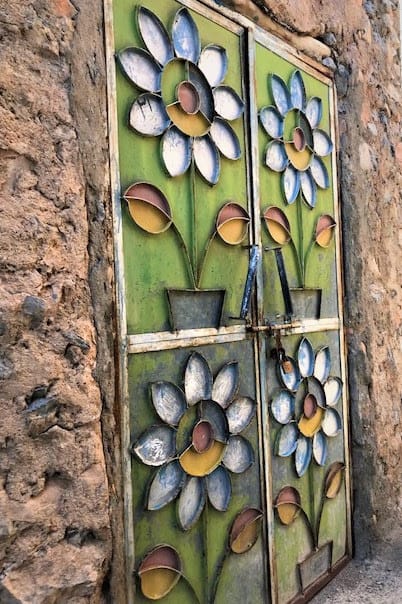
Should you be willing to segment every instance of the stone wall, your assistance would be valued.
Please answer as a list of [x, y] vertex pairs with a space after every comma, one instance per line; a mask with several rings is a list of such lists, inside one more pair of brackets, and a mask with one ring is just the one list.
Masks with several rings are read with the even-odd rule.
[[[108, 171], [102, 0], [32, 0], [25, 2], [0, 0], [0, 49], [2, 60], [0, 75], [0, 178], [1, 182], [0, 381], [0, 602], [29, 604], [123, 602], [121, 490], [119, 479], [119, 416], [115, 386], [111, 215]], [[351, 404], [352, 413], [355, 508], [355, 538], [358, 554], [367, 555], [372, 537], [385, 534], [401, 522], [402, 282], [402, 206], [400, 197], [402, 161], [399, 42], [399, 16], [396, 1], [309, 0], [300, 11], [300, 0], [228, 0], [223, 3], [247, 15], [325, 63], [334, 73], [338, 90], [340, 137], [339, 167], [341, 181]]]

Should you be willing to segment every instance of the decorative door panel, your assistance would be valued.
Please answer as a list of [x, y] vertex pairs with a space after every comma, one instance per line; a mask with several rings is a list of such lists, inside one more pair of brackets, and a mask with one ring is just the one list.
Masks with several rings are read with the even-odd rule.
[[339, 222], [337, 201], [333, 85], [311, 62], [305, 63], [292, 50], [245, 19], [209, 0], [167, 0], [161, 4], [150, 0], [105, 0], [107, 29], [112, 184], [115, 195], [116, 271], [119, 308], [128, 603], [161, 600], [167, 603], [205, 604], [233, 602], [287, 604], [306, 601], [343, 566], [350, 554], [350, 518], [346, 381], [342, 318]]

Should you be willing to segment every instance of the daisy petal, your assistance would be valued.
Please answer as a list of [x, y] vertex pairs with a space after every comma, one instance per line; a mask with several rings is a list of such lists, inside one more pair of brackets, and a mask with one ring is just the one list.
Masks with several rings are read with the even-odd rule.
[[322, 429], [325, 434], [329, 437], [333, 437], [337, 435], [341, 431], [342, 427], [342, 421], [340, 416], [336, 410], [332, 408], [326, 409], [324, 418], [322, 424]]
[[316, 97], [312, 97], [307, 104], [305, 113], [308, 120], [312, 129], [316, 128], [319, 124], [321, 120], [322, 116], [322, 102], [320, 98]]
[[211, 504], [216, 510], [223, 512], [227, 510], [231, 497], [231, 484], [230, 477], [227, 471], [223, 466], [219, 466], [216, 470], [206, 477], [206, 482], [208, 497]]
[[190, 138], [181, 132], [174, 126], [173, 126], [167, 130], [163, 137], [161, 142], [162, 156], [164, 164], [168, 173], [173, 177], [180, 175], [186, 172], [190, 165], [191, 161], [191, 145]]
[[325, 382], [324, 386], [324, 390], [326, 397], [327, 405], [331, 407], [336, 405], [342, 393], [342, 389], [343, 385], [341, 380], [336, 377], [329, 377], [327, 381]]
[[314, 376], [323, 384], [327, 379], [329, 375], [331, 364], [330, 351], [328, 345], [319, 349], [316, 354], [314, 372]]
[[308, 205], [312, 208], [314, 208], [316, 204], [317, 196], [317, 188], [310, 169], [306, 171], [301, 173], [300, 178], [301, 176], [301, 188], [303, 196]]
[[283, 118], [277, 109], [273, 106], [269, 106], [261, 109], [259, 115], [261, 123], [268, 135], [274, 138], [281, 138], [283, 135], [284, 122]]
[[156, 382], [151, 384], [151, 389], [152, 401], [155, 409], [159, 416], [163, 421], [171, 426], [177, 426], [187, 407], [184, 393], [173, 383], [161, 381], [162, 382]]
[[239, 159], [241, 155], [240, 143], [236, 134], [228, 123], [223, 119], [216, 117], [211, 127], [210, 132], [212, 139], [221, 153], [227, 158], [233, 160]]
[[311, 163], [310, 169], [313, 177], [316, 183], [320, 188], [324, 189], [328, 188], [330, 183], [329, 181], [329, 177], [327, 169], [323, 162], [318, 156], [314, 156]]
[[248, 397], [238, 397], [228, 407], [226, 411], [229, 427], [230, 434], [238, 434], [244, 430], [250, 423], [254, 415], [256, 406], [254, 400]]
[[298, 441], [298, 435], [299, 433], [297, 425], [295, 421], [291, 421], [280, 430], [275, 441], [275, 454], [282, 457], [287, 457], [291, 455], [296, 449]]
[[272, 400], [271, 405], [271, 412], [273, 416], [277, 422], [285, 425], [289, 423], [293, 416], [295, 409], [295, 398], [289, 391], [285, 390], [281, 390], [276, 394]]
[[118, 53], [117, 57], [121, 67], [125, 74], [139, 89], [150, 92], [156, 92], [160, 91], [161, 85], [161, 78], [162, 70], [151, 55], [145, 50], [138, 48], [127, 48]]
[[273, 170], [277, 172], [282, 172], [287, 168], [289, 161], [285, 149], [284, 144], [280, 141], [275, 140], [270, 142], [267, 146], [266, 151], [265, 162], [268, 167]]
[[282, 187], [286, 200], [288, 204], [292, 204], [296, 199], [298, 195], [300, 190], [301, 182], [300, 173], [296, 170], [290, 165], [289, 165], [283, 173], [281, 178], [282, 180]]
[[200, 54], [200, 41], [198, 29], [190, 13], [186, 8], [181, 8], [176, 14], [172, 28], [172, 35], [175, 52], [177, 57], [183, 58], [197, 64]]
[[228, 62], [226, 50], [220, 46], [211, 44], [204, 48], [201, 53], [198, 65], [201, 70], [207, 79], [211, 87], [216, 87], [223, 81], [226, 75], [228, 66]]
[[215, 145], [209, 134], [203, 137], [194, 139], [193, 150], [195, 163], [198, 170], [201, 175], [209, 184], [213, 185], [218, 182], [220, 173], [220, 161], [219, 154]]
[[331, 153], [333, 148], [333, 144], [330, 138], [327, 133], [322, 130], [318, 129], [313, 129], [313, 142], [314, 152], [321, 157], [325, 157]]
[[292, 103], [289, 91], [286, 84], [279, 76], [275, 75], [269, 75], [269, 87], [274, 100], [276, 106], [280, 113], [284, 116], [291, 109]]
[[206, 420], [211, 424], [215, 440], [221, 443], [227, 443], [229, 435], [228, 421], [224, 411], [220, 405], [211, 400], [203, 400], [200, 404], [199, 409], [200, 415], [200, 419]]
[[223, 366], [214, 380], [212, 392], [212, 400], [219, 404], [222, 408], [226, 409], [236, 394], [238, 389], [239, 375], [238, 362], [230, 362]]
[[180, 526], [184, 530], [190, 529], [197, 521], [205, 505], [205, 499], [204, 482], [202, 478], [192, 477], [187, 482], [182, 490], [178, 503], [178, 518]]
[[232, 436], [230, 438], [222, 461], [225, 467], [233, 473], [242, 473], [250, 467], [254, 461], [254, 455], [253, 450], [249, 442], [241, 436]]
[[215, 110], [219, 116], [230, 121], [236, 119], [242, 115], [244, 108], [244, 102], [232, 88], [227, 86], [219, 86], [213, 90], [213, 94], [215, 105]]
[[133, 451], [144, 464], [152, 466], [160, 466], [174, 457], [176, 452], [175, 431], [171, 428], [167, 426], [153, 426], [142, 434], [132, 448]]
[[309, 466], [311, 460], [312, 454], [312, 446], [311, 439], [307, 438], [302, 435], [299, 435], [295, 455], [295, 461], [296, 471], [299, 477], [303, 476], [307, 470]]
[[146, 93], [139, 96], [133, 104], [130, 111], [129, 118], [129, 124], [138, 133], [148, 136], [159, 136], [167, 129], [170, 123], [170, 119], [166, 112], [164, 104], [160, 96], [150, 93]]
[[173, 58], [173, 48], [168, 34], [163, 24], [156, 15], [146, 8], [141, 6], [138, 10], [137, 16], [138, 24], [142, 39], [149, 52], [157, 60], [159, 64], [163, 66]]
[[325, 465], [327, 458], [328, 450], [327, 441], [322, 431], [321, 430], [315, 434], [313, 438], [313, 454], [314, 458], [318, 465], [323, 466]]
[[303, 110], [305, 106], [306, 102], [306, 94], [303, 79], [301, 74], [299, 70], [296, 70], [292, 75], [290, 81], [290, 91], [293, 107], [299, 109]]
[[176, 498], [183, 484], [185, 478], [185, 474], [176, 460], [166, 465], [162, 466], [156, 473], [153, 479], [149, 490], [148, 499], [148, 510], [157, 510], [162, 508]]
[[296, 391], [300, 384], [301, 380], [300, 372], [296, 363], [292, 358], [288, 357], [287, 360], [291, 366], [291, 371], [285, 372], [281, 364], [278, 364], [279, 374], [280, 379], [284, 387], [288, 389], [289, 391], [294, 392]]
[[326, 409], [327, 404], [326, 403], [326, 398], [324, 389], [321, 383], [318, 379], [313, 376], [308, 378], [308, 393], [314, 396], [319, 407]]
[[186, 366], [184, 380], [184, 384], [186, 399], [189, 406], [191, 406], [202, 400], [211, 399], [213, 380], [211, 371], [205, 358], [198, 353], [194, 352], [189, 358]]
[[297, 354], [298, 358], [298, 364], [301, 376], [306, 377], [313, 375], [314, 365], [314, 353], [313, 348], [310, 342], [307, 338], [302, 338], [302, 339], [299, 345]]

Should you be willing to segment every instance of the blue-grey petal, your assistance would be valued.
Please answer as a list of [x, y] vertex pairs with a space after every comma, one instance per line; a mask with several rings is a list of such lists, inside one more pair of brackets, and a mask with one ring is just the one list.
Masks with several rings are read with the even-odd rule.
[[310, 168], [313, 177], [316, 183], [320, 188], [325, 189], [329, 187], [330, 183], [327, 169], [322, 160], [318, 156], [314, 156], [311, 163]]
[[287, 425], [283, 426], [276, 437], [274, 450], [276, 455], [283, 457], [287, 457], [291, 455], [296, 449], [298, 441], [299, 430], [295, 421], [290, 421]]
[[161, 78], [162, 70], [148, 51], [139, 48], [131, 47], [125, 49], [118, 53], [117, 57], [121, 67], [125, 74], [139, 89], [150, 92], [156, 92], [160, 91], [161, 85]]
[[315, 359], [314, 376], [323, 384], [327, 379], [329, 375], [331, 366], [331, 362], [330, 351], [328, 346], [324, 346], [317, 351]]
[[159, 416], [163, 421], [171, 426], [177, 426], [187, 407], [184, 392], [174, 384], [169, 382], [161, 381], [160, 382], [151, 383], [151, 389], [152, 401], [155, 409]]
[[274, 140], [267, 144], [265, 158], [265, 162], [268, 167], [273, 170], [277, 172], [282, 172], [287, 168], [289, 161], [285, 149], [284, 144], [280, 141]]
[[292, 204], [296, 199], [299, 193], [301, 184], [300, 173], [290, 165], [289, 165], [283, 173], [281, 179], [281, 183], [285, 198], [288, 204]]
[[231, 121], [241, 116], [244, 109], [244, 103], [235, 90], [228, 86], [219, 86], [213, 90], [213, 94], [216, 113], [223, 118]]
[[141, 6], [138, 9], [137, 17], [139, 30], [144, 43], [151, 55], [157, 60], [159, 64], [163, 66], [173, 58], [173, 48], [168, 34], [163, 24], [155, 14], [146, 8]]
[[307, 438], [302, 435], [299, 435], [295, 455], [295, 461], [296, 471], [299, 477], [303, 476], [307, 470], [309, 466], [311, 460], [312, 454], [312, 443], [310, 438]]
[[324, 390], [326, 397], [327, 405], [331, 407], [336, 405], [342, 393], [342, 389], [343, 385], [341, 380], [337, 377], [329, 377], [324, 384]]
[[323, 466], [325, 465], [327, 459], [328, 451], [327, 443], [326, 438], [321, 430], [314, 435], [313, 440], [313, 454], [314, 458], [318, 465]]
[[179, 462], [175, 460], [161, 467], [156, 473], [153, 479], [149, 490], [148, 499], [148, 510], [157, 510], [162, 508], [177, 497], [184, 482], [185, 474], [181, 468]]
[[322, 408], [326, 408], [326, 398], [325, 394], [324, 389], [320, 381], [316, 377], [312, 376], [307, 378], [308, 388], [308, 392], [314, 396], [316, 400], [318, 405]]
[[321, 120], [322, 116], [322, 102], [320, 98], [316, 97], [312, 97], [307, 104], [305, 113], [307, 117], [310, 124], [311, 128], [316, 128], [319, 124]]
[[218, 151], [209, 134], [200, 138], [195, 138], [193, 144], [193, 151], [195, 163], [198, 170], [201, 175], [209, 184], [213, 185], [218, 182], [220, 173], [220, 160]]
[[341, 431], [342, 427], [342, 421], [340, 416], [336, 410], [332, 408], [327, 408], [325, 412], [324, 418], [321, 426], [324, 433], [329, 437], [333, 437], [337, 435]]
[[254, 461], [254, 453], [251, 445], [248, 440], [238, 435], [236, 436], [230, 436], [223, 459], [224, 466], [233, 473], [242, 473], [250, 467]]
[[169, 461], [175, 456], [175, 452], [176, 446], [174, 429], [167, 426], [153, 426], [143, 433], [136, 442], [133, 447], [133, 451], [144, 464], [152, 466], [160, 466]]
[[238, 397], [230, 404], [226, 410], [226, 416], [228, 420], [229, 430], [231, 434], [239, 434], [249, 425], [255, 413], [256, 405], [254, 400], [248, 397]]
[[274, 138], [281, 138], [283, 135], [284, 120], [282, 116], [277, 109], [273, 106], [269, 106], [261, 109], [259, 115], [261, 123], [268, 135]]
[[184, 382], [184, 386], [187, 402], [189, 406], [193, 405], [202, 400], [211, 399], [213, 379], [211, 371], [206, 360], [200, 353], [193, 352], [188, 359], [185, 371]]
[[284, 81], [277, 75], [274, 74], [269, 76], [269, 87], [273, 98], [277, 108], [283, 117], [290, 109], [292, 104], [292, 103], [289, 91]]
[[228, 66], [228, 62], [226, 50], [222, 47], [217, 45], [211, 44], [204, 48], [201, 53], [198, 65], [201, 70], [207, 79], [211, 87], [216, 87], [223, 81], [226, 75]]
[[189, 137], [181, 132], [174, 126], [173, 126], [165, 132], [161, 142], [162, 156], [164, 164], [168, 173], [173, 177], [178, 176], [186, 172], [191, 163], [191, 141]]
[[213, 122], [210, 131], [212, 139], [219, 150], [226, 158], [233, 160], [239, 159], [241, 152], [240, 144], [236, 134], [229, 124], [224, 120], [218, 117], [216, 117]]
[[276, 421], [284, 425], [289, 423], [291, 421], [295, 411], [295, 398], [293, 394], [287, 390], [280, 390], [273, 398], [271, 404], [271, 410], [272, 414]]
[[205, 498], [204, 479], [196, 477], [190, 477], [182, 490], [178, 503], [177, 511], [179, 524], [183, 530], [189, 530], [197, 521], [205, 505]]
[[200, 41], [198, 29], [190, 13], [186, 8], [181, 8], [176, 14], [172, 28], [172, 33], [173, 43], [176, 55], [178, 57], [186, 59], [194, 63], [197, 63], [200, 55]]
[[211, 400], [203, 400], [199, 407], [200, 419], [206, 420], [211, 424], [215, 440], [222, 443], [227, 443], [229, 436], [228, 420], [224, 411], [220, 405]]
[[219, 371], [214, 381], [212, 391], [212, 399], [225, 409], [233, 399], [237, 392], [239, 383], [239, 370], [237, 361], [226, 363]]
[[167, 129], [170, 124], [170, 119], [167, 113], [163, 102], [160, 96], [150, 93], [146, 93], [139, 96], [132, 105], [129, 116], [129, 125], [137, 132], [146, 136], [159, 136]]
[[299, 370], [302, 377], [308, 377], [313, 375], [314, 365], [314, 360], [315, 360], [313, 348], [309, 340], [304, 337], [300, 342], [297, 353]]
[[208, 497], [211, 504], [216, 510], [223, 512], [227, 510], [230, 502], [231, 494], [231, 482], [229, 473], [227, 471], [223, 466], [219, 466], [216, 470], [206, 477], [206, 481]]
[[317, 187], [313, 178], [311, 172], [310, 168], [300, 174], [301, 182], [301, 188], [303, 196], [307, 204], [312, 208], [316, 207], [317, 195]]
[[300, 384], [301, 380], [300, 372], [296, 363], [292, 358], [288, 357], [288, 362], [290, 363], [291, 369], [289, 372], [285, 372], [281, 364], [278, 364], [279, 374], [280, 379], [282, 383], [288, 390], [292, 392], [296, 391]]
[[290, 81], [290, 91], [292, 103], [293, 107], [299, 109], [304, 110], [306, 102], [306, 95], [305, 88], [302, 76], [299, 70], [293, 71]]
[[313, 142], [314, 152], [321, 157], [325, 157], [331, 153], [333, 148], [333, 144], [330, 138], [327, 133], [322, 130], [318, 129], [313, 129]]

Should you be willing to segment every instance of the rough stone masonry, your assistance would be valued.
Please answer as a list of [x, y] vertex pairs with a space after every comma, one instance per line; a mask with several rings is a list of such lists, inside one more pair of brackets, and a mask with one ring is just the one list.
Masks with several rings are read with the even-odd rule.
[[[102, 0], [0, 0], [0, 170], [1, 188], [0, 343], [0, 603], [46, 604], [123, 603], [122, 521], [119, 446], [119, 410], [115, 384], [112, 232], [109, 187], [103, 11]], [[368, 555], [372, 540], [402, 523], [401, 476], [402, 323], [401, 82], [398, 2], [394, 0], [306, 0], [300, 11], [300, 0], [228, 0], [222, 3], [243, 13], [323, 63], [333, 72], [338, 90], [340, 180], [342, 211], [354, 476], [356, 554]]]

